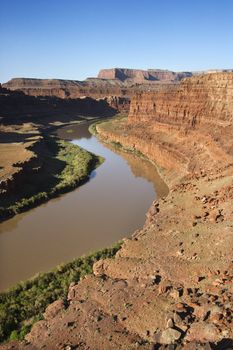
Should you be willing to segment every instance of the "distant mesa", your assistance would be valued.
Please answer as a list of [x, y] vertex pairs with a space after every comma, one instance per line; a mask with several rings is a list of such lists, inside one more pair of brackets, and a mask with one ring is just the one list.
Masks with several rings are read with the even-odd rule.
[[103, 98], [113, 96], [129, 98], [139, 90], [160, 89], [162, 84], [175, 84], [184, 78], [193, 76], [191, 72], [174, 72], [167, 70], [152, 69], [146, 70], [122, 68], [113, 68], [111, 69], [105, 69], [101, 70], [96, 78], [88, 78], [82, 81], [76, 80], [54, 79], [18, 78], [14, 78], [3, 84], [3, 87], [13, 91], [20, 91], [27, 95], [36, 96], [47, 96], [51, 97], [53, 96], [65, 99], [75, 99], [84, 96], [88, 96], [94, 98]]
[[[185, 72], [176, 72], [168, 70], [154, 69], [143, 70], [139, 69], [119, 68], [113, 68], [109, 69], [101, 69], [97, 77], [93, 78], [88, 78], [82, 81], [77, 80], [55, 79], [16, 78], [14, 78], [1, 86], [13, 91], [17, 90], [27, 95], [38, 97], [57, 97], [63, 99], [76, 99], [85, 96], [96, 99], [114, 96], [122, 98], [129, 99], [139, 91], [158, 91], [169, 85], [179, 84], [179, 82], [186, 78], [205, 73], [214, 73], [216, 70], [200, 72], [193, 72], [189, 71]], [[232, 73], [233, 70], [218, 70], [217, 72], [231, 71]], [[126, 105], [128, 101], [124, 101], [124, 105]]]
[[114, 68], [110, 69], [104, 69], [99, 72], [98, 78], [103, 79], [117, 79], [123, 82], [128, 81], [139, 83], [144, 83], [148, 81], [152, 82], [165, 81], [165, 82], [170, 81], [179, 81], [186, 77], [190, 77], [193, 75], [192, 72], [175, 72], [167, 70], [154, 69], [142, 70], [138, 69], [118, 68]]

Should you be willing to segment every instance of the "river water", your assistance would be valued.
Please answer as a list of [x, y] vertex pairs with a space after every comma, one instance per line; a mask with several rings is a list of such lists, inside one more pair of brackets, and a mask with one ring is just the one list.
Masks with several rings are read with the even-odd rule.
[[155, 168], [151, 163], [132, 154], [116, 151], [101, 142], [88, 131], [89, 124], [85, 123], [81, 125], [74, 125], [60, 129], [58, 135], [92, 152], [105, 158], [105, 162], [90, 174], [90, 181], [71, 192], [63, 195], [25, 213], [20, 214], [0, 224], [0, 290], [4, 290], [20, 281], [31, 277], [39, 272], [46, 271], [61, 263], [104, 247], [110, 246], [122, 238], [128, 236], [143, 225], [148, 208], [157, 195], [162, 195], [167, 191], [166, 186], [158, 175]]

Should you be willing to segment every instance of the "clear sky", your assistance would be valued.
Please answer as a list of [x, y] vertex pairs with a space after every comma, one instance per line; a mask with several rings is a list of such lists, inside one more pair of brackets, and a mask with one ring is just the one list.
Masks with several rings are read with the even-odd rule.
[[0, 81], [4, 82], [13, 77], [32, 77], [45, 78], [84, 79], [91, 76], [96, 76], [100, 68], [122, 67], [147, 69], [152, 68], [168, 69], [176, 71], [185, 70], [200, 70], [220, 68], [233, 68], [233, 0], [61, 0], [0, 0]]

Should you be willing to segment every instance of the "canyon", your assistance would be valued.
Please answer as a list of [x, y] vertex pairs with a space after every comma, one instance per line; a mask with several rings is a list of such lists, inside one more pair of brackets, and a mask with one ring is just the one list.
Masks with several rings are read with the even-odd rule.
[[113, 116], [116, 112], [116, 108], [110, 106], [110, 104], [116, 105], [118, 100], [117, 99], [109, 100], [109, 104], [106, 98], [97, 100], [91, 97], [83, 97], [72, 99], [65, 99], [55, 96], [56, 95], [39, 97], [35, 95], [30, 96], [19, 90], [13, 91], [0, 86], [0, 120], [2, 124], [10, 124], [26, 122], [42, 122], [46, 125], [55, 120], [58, 121], [70, 121], [81, 115], [86, 117], [91, 116], [99, 117], [104, 116]]
[[[27, 188], [28, 178], [42, 176], [47, 168], [48, 156], [52, 162], [54, 152], [55, 142], [48, 139], [47, 135], [51, 130], [63, 125], [81, 122], [90, 119], [113, 116], [116, 112], [116, 108], [111, 107], [109, 103], [104, 99], [96, 100], [90, 97], [79, 98], [70, 100], [53, 97], [46, 97], [42, 98], [34, 96], [29, 96], [20, 91], [11, 91], [0, 86], [0, 165], [0, 198], [1, 202], [0, 209], [0, 221], [4, 220], [10, 216], [14, 215], [14, 211], [7, 209], [13, 202], [21, 198], [19, 194], [23, 188]], [[61, 162], [57, 161], [56, 167], [56, 171], [60, 171], [62, 167]]]
[[149, 82], [162, 81], [166, 81], [170, 82], [179, 81], [186, 77], [190, 77], [194, 74], [191, 72], [173, 72], [168, 70], [154, 69], [142, 70], [138, 69], [118, 68], [103, 69], [99, 72], [98, 77], [100, 79], [117, 79], [123, 82], [132, 83], [140, 83], [140, 84]]
[[192, 76], [192, 72], [181, 72], [177, 73], [166, 70], [140, 70], [124, 68], [114, 68], [112, 69], [104, 69], [100, 71], [97, 78], [88, 78], [84, 81], [74, 80], [48, 79], [14, 78], [2, 85], [3, 87], [14, 91], [21, 91], [28, 95], [37, 96], [55, 96], [61, 98], [68, 98], [72, 99], [82, 96], [87, 96], [95, 98], [102, 98], [107, 96], [130, 97], [138, 90], [151, 88], [158, 89], [162, 83], [169, 84], [177, 82], [183, 79], [183, 78]]
[[[82, 81], [78, 80], [52, 79], [20, 78], [14, 78], [3, 84], [2, 87], [12, 91], [20, 91], [27, 95], [45, 97], [57, 97], [63, 99], [74, 99], [85, 96], [99, 99], [109, 97], [121, 98], [122, 100], [127, 101], [138, 91], [147, 91], [151, 90], [158, 91], [170, 85], [176, 85], [185, 78], [203, 74], [215, 73], [215, 71], [193, 72], [175, 72], [167, 70], [157, 69], [151, 69], [145, 70], [139, 69], [119, 68], [101, 69], [97, 77], [89, 78]], [[233, 70], [224, 70], [227, 72], [231, 72]], [[118, 101], [118, 107], [120, 104]]]
[[[100, 260], [94, 264], [93, 274], [83, 278], [77, 283], [71, 283], [67, 297], [63, 300], [57, 300], [46, 308], [43, 319], [35, 324], [24, 342], [12, 342], [1, 345], [0, 349], [83, 349], [126, 349], [169, 349], [186, 350], [231, 349], [233, 345], [232, 313], [233, 271], [232, 261], [233, 231], [233, 214], [232, 210], [233, 192], [233, 72], [213, 72], [209, 74], [197, 75], [183, 79], [180, 83], [163, 85], [155, 91], [135, 91], [131, 99], [129, 114], [128, 118], [115, 119], [96, 124], [96, 131], [101, 141], [117, 145], [127, 152], [135, 152], [147, 158], [154, 164], [169, 187], [169, 194], [153, 202], [147, 214], [144, 226], [133, 233], [132, 237], [125, 238], [121, 247], [114, 258]], [[121, 74], [130, 75], [126, 72], [104, 71], [99, 76], [125, 79]]]

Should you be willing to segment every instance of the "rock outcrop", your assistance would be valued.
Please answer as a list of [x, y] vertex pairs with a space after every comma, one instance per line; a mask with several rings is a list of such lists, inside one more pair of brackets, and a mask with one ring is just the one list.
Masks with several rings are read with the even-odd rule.
[[88, 78], [83, 81], [73, 80], [51, 79], [13, 78], [2, 86], [8, 89], [15, 91], [15, 90], [23, 92], [27, 95], [34, 96], [38, 96], [57, 97], [63, 99], [74, 99], [85, 96], [97, 99], [102, 98], [108, 98], [112, 96], [123, 98], [125, 97], [129, 99], [137, 91], [152, 89], [159, 89], [162, 82], [163, 83], [168, 84], [177, 82], [186, 77], [192, 76], [192, 73], [188, 72], [183, 72], [177, 73], [165, 70], [147, 70], [149, 71], [117, 68], [113, 69], [101, 70], [97, 78]]
[[119, 81], [107, 81], [100, 79], [88, 79], [85, 81], [77, 81], [53, 79], [50, 80], [42, 79], [14, 78], [5, 84], [2, 91], [13, 91], [18, 95], [21, 93], [34, 97], [41, 98], [41, 101], [51, 101], [56, 104], [58, 100], [61, 105], [63, 99], [63, 105], [67, 104], [71, 105], [76, 103], [75, 99], [86, 98], [97, 99], [100, 101], [106, 101], [112, 107], [121, 112], [126, 111], [128, 114], [131, 95], [135, 93], [140, 87], [126, 87]]
[[152, 82], [157, 81], [166, 81], [170, 82], [175, 81], [179, 81], [186, 77], [190, 77], [193, 75], [192, 72], [175, 72], [167, 70], [154, 69], [144, 70], [139, 69], [117, 68], [113, 68], [111, 69], [104, 69], [99, 72], [98, 78], [103, 79], [117, 79], [124, 82], [129, 81], [135, 83], [147, 83], [148, 81]]
[[115, 258], [98, 261], [94, 267], [94, 274], [83, 279], [78, 284], [70, 286], [66, 302], [67, 308], [61, 303], [57, 302], [49, 307], [45, 313], [45, 319], [35, 324], [27, 338], [27, 343], [2, 345], [1, 349], [10, 349], [13, 345], [21, 349], [106, 349], [110, 350], [127, 349], [229, 349], [233, 347], [232, 311], [233, 307], [232, 224], [233, 178], [233, 111], [232, 107], [233, 91], [233, 73], [216, 73], [184, 80], [178, 87], [154, 93], [138, 94], [132, 102], [128, 121], [123, 119], [96, 125], [101, 138], [107, 142], [119, 142], [130, 151], [137, 150], [144, 154], [152, 161], [157, 163], [160, 172], [171, 189], [168, 195], [153, 202], [147, 216], [146, 222], [143, 228], [135, 232], [131, 238], [125, 240]]
[[97, 99], [102, 98], [107, 98], [112, 96], [130, 98], [137, 92], [150, 90], [157, 91], [169, 85], [175, 85], [185, 78], [201, 74], [201, 72], [174, 72], [167, 70], [152, 69], [146, 70], [142, 70], [123, 68], [115, 68], [111, 69], [104, 69], [100, 71], [97, 78], [88, 78], [84, 81], [74, 80], [52, 79], [18, 78], [14, 78], [2, 85], [3, 87], [13, 91], [17, 90], [25, 93], [26, 95], [44, 97], [57, 97], [63, 99], [75, 99], [85, 96]]
[[105, 97], [110, 95], [123, 96], [124, 94], [123, 86], [114, 81], [106, 81], [99, 79], [88, 79], [85, 81], [70, 80], [54, 79], [41, 79], [19, 78], [15, 78], [2, 85], [8, 89], [21, 91], [28, 95], [35, 96], [52, 96], [58, 97], [64, 99], [73, 99], [81, 97], [86, 96], [94, 98], [100, 98]]
[[143, 121], [160, 122], [164, 124], [172, 125], [181, 128], [194, 128], [199, 125], [209, 127], [213, 129], [214, 126], [226, 127], [231, 124], [233, 104], [232, 90], [233, 90], [233, 73], [215, 73], [192, 77], [191, 79], [186, 79], [176, 86], [171, 86], [154, 93], [138, 93], [133, 99], [129, 117], [129, 121], [133, 123]]
[[125, 97], [113, 96], [109, 96], [103, 99], [108, 103], [108, 105], [111, 107], [120, 112], [127, 113], [129, 113], [128, 112], [130, 108], [130, 98]]
[[[67, 117], [76, 119], [80, 116], [104, 117], [111, 116], [117, 113], [117, 107], [120, 107], [120, 102], [110, 105], [107, 99], [101, 99], [97, 100], [93, 98], [89, 97], [70, 99], [65, 99], [57, 97], [41, 97], [29, 96], [21, 91], [13, 91], [3, 88], [0, 92], [0, 120], [7, 123], [12, 122], [16, 122], [20, 120], [26, 122], [31, 121], [35, 122], [40, 119], [46, 118], [51, 120], [55, 118], [65, 118]], [[122, 98], [122, 107], [125, 102]]]

